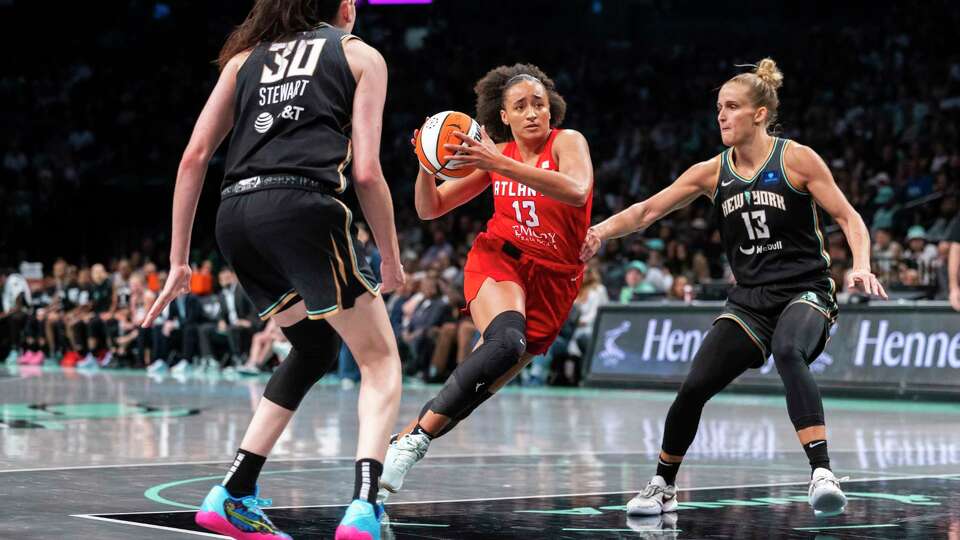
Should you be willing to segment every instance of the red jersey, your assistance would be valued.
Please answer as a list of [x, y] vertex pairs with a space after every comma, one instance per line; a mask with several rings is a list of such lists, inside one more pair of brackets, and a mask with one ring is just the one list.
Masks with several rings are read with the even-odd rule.
[[[590, 224], [592, 200], [592, 189], [584, 207], [576, 207], [559, 201], [536, 191], [521, 183], [491, 171], [490, 175], [494, 199], [494, 213], [487, 225], [487, 232], [517, 246], [522, 252], [536, 259], [565, 264], [580, 264], [579, 256], [582, 243]], [[554, 171], [559, 171], [559, 164], [552, 154], [553, 141], [562, 130], [553, 129], [537, 161], [537, 167]], [[516, 142], [512, 141], [503, 148], [503, 154], [517, 161], [522, 161]]]

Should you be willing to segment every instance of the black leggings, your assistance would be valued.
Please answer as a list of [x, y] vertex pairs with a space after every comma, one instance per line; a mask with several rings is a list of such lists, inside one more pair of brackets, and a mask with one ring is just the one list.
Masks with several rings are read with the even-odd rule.
[[[730, 319], [720, 319], [708, 333], [694, 359], [690, 370], [667, 415], [662, 449], [666, 454], [683, 457], [695, 438], [703, 407], [708, 401], [754, 364], [758, 351], [757, 346], [742, 328]], [[823, 349], [829, 325], [825, 317], [812, 308], [801, 303], [790, 305], [781, 315], [773, 335], [772, 349], [776, 367], [784, 385], [789, 416], [796, 430], [824, 424], [823, 408], [818, 388], [808, 367]]]

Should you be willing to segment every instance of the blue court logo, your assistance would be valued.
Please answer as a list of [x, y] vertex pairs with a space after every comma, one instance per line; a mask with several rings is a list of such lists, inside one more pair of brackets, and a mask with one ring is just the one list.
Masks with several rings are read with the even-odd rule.
[[762, 180], [763, 185], [771, 184], [775, 184], [779, 182], [781, 178], [781, 174], [777, 170], [763, 172]]

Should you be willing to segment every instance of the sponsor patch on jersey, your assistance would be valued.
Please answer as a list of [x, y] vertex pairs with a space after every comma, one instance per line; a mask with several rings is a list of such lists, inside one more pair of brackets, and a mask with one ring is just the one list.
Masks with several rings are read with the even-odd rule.
[[778, 183], [781, 179], [781, 175], [779, 171], [773, 170], [764, 172], [762, 178], [762, 184], [769, 185]]
[[274, 122], [274, 117], [268, 112], [264, 112], [256, 117], [254, 124], [254, 128], [257, 132], [262, 134], [267, 132], [272, 126]]

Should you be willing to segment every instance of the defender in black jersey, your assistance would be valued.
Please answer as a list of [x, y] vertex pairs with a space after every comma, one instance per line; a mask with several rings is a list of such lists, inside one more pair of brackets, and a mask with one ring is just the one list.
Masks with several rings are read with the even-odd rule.
[[724, 145], [730, 148], [714, 158], [691, 167], [668, 188], [589, 229], [580, 255], [584, 261], [595, 255], [604, 239], [620, 237], [647, 227], [660, 218], [704, 195], [712, 200], [718, 212], [725, 252], [736, 280], [725, 307], [696, 354], [689, 373], [668, 413], [657, 472], [648, 485], [626, 505], [629, 515], [655, 515], [677, 509], [675, 480], [680, 463], [696, 434], [703, 406], [710, 398], [751, 367], [761, 367], [771, 354], [784, 385], [789, 415], [811, 464], [810, 502], [818, 516], [842, 513], [847, 500], [830, 468], [822, 403], [817, 386], [807, 366], [821, 353], [837, 314], [834, 283], [829, 276], [830, 262], [819, 207], [826, 211], [841, 227], [853, 252], [854, 268], [847, 275], [847, 287], [886, 298], [884, 290], [870, 270], [870, 238], [865, 224], [837, 187], [825, 162], [810, 148], [768, 134], [768, 126], [775, 121], [782, 75], [772, 60], [764, 58], [752, 73], [738, 74], [722, 86], [718, 98], [718, 120]]
[[[336, 362], [342, 337], [354, 355], [362, 372], [359, 408], [360, 424], [353, 500], [336, 532], [336, 539], [379, 538], [383, 507], [375, 501], [387, 440], [396, 418], [400, 392], [400, 364], [395, 339], [379, 292], [392, 290], [403, 283], [390, 194], [379, 164], [380, 133], [386, 89], [386, 65], [378, 52], [350, 34], [356, 14], [354, 0], [257, 0], [246, 21], [232, 33], [220, 55], [221, 76], [199, 119], [180, 166], [174, 198], [171, 270], [167, 283], [142, 323], [145, 328], [179, 294], [188, 292], [190, 272], [187, 257], [194, 211], [208, 160], [232, 128], [216, 232], [220, 248], [264, 319], [274, 318], [294, 347], [270, 380], [224, 482], [210, 491], [195, 518], [199, 526], [236, 538], [289, 538], [264, 515], [256, 482], [266, 457], [310, 387]], [[353, 234], [353, 212], [338, 198], [349, 186], [347, 166], [352, 163], [352, 182], [382, 257], [382, 285], [376, 281]]]

